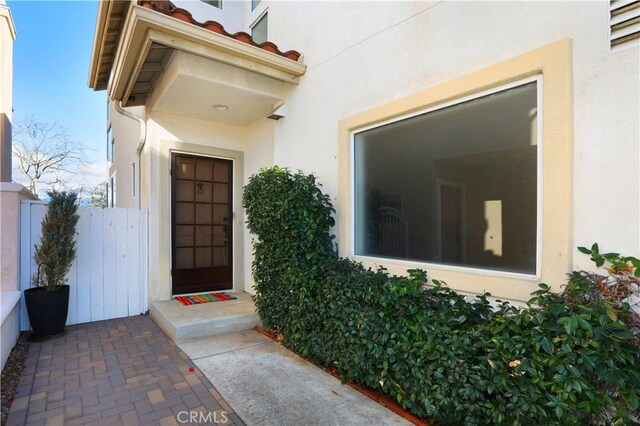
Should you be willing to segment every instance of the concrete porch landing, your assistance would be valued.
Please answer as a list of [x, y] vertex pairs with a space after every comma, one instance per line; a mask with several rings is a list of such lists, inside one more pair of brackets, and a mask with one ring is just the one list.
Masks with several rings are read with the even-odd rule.
[[261, 324], [251, 297], [248, 293], [232, 293], [238, 300], [206, 303], [186, 306], [175, 300], [160, 301], [152, 302], [150, 308], [150, 315], [162, 330], [173, 340], [177, 342], [186, 339], [211, 336], [250, 329]]

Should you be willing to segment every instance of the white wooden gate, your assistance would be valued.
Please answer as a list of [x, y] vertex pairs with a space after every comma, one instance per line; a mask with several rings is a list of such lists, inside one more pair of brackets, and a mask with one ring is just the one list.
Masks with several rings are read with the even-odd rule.
[[[116, 208], [107, 209], [80, 207], [77, 229], [77, 257], [67, 277], [67, 283], [70, 287], [70, 298], [67, 325], [138, 315], [147, 311], [148, 307], [147, 288], [148, 265], [147, 258], [147, 210]], [[21, 287], [23, 291], [31, 287], [31, 278], [36, 270], [34, 260], [34, 247], [41, 239], [41, 223], [47, 210], [46, 203], [35, 201], [23, 201], [21, 205]], [[29, 323], [23, 297], [22, 299], [21, 320], [21, 330], [29, 330]]]

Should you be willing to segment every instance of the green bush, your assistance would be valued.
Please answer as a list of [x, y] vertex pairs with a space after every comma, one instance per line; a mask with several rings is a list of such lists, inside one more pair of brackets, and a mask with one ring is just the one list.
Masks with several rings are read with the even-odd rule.
[[[276, 167], [251, 177], [244, 193], [249, 229], [255, 236], [253, 272], [256, 285], [255, 305], [266, 327], [282, 336], [285, 346], [329, 368], [335, 368], [344, 380], [353, 380], [391, 398], [419, 417], [447, 424], [477, 424], [498, 423], [521, 424], [571, 424], [629, 422], [638, 418], [640, 385], [638, 340], [631, 331], [638, 318], [622, 297], [637, 291], [636, 258], [603, 257], [612, 264], [609, 277], [574, 271], [563, 294], [553, 294], [544, 283], [524, 310], [505, 303], [493, 308], [484, 294], [471, 300], [447, 288], [445, 284], [429, 279], [423, 270], [410, 270], [408, 276], [389, 276], [384, 269], [372, 271], [355, 262], [338, 258], [330, 231], [333, 225], [331, 200], [321, 192], [314, 177]], [[598, 259], [603, 258], [595, 246], [588, 252]], [[616, 293], [611, 290], [624, 287], [628, 289]]]
[[42, 223], [42, 234], [40, 243], [36, 245], [34, 259], [37, 266], [37, 273], [31, 278], [34, 286], [53, 290], [60, 286], [65, 284], [65, 278], [75, 259], [76, 253], [76, 226], [79, 219], [77, 200], [77, 194], [73, 192], [59, 192], [54, 190], [47, 193], [50, 198], [47, 211]]

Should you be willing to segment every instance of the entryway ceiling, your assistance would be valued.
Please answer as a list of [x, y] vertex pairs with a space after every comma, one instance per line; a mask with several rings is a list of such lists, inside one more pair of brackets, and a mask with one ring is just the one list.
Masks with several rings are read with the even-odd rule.
[[[268, 116], [284, 102], [287, 91], [291, 89], [291, 85], [257, 73], [180, 51], [174, 51], [165, 68], [161, 78], [156, 84], [147, 101], [147, 106], [151, 111], [155, 111], [242, 127], [250, 125]], [[228, 110], [220, 110], [227, 106]]]

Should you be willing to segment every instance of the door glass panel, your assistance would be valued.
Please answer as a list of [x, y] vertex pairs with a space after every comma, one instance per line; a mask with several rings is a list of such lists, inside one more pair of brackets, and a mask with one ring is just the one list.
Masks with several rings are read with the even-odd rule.
[[192, 246], [194, 242], [194, 226], [189, 226], [180, 225], [176, 226], [175, 239], [176, 247]]
[[196, 226], [196, 231], [195, 242], [196, 240], [195, 246], [211, 246], [212, 240], [212, 235], [211, 226]]
[[212, 179], [213, 160], [199, 159], [196, 162], [196, 180], [211, 181]]
[[228, 261], [228, 257], [229, 249], [225, 247], [214, 247], [213, 252], [214, 253], [213, 260], [213, 266], [228, 266], [229, 262]]
[[177, 269], [188, 269], [193, 268], [193, 258], [194, 248], [178, 248], [174, 251], [176, 252], [176, 257], [175, 261]]
[[176, 224], [193, 224], [194, 219], [194, 215], [193, 204], [189, 203], [182, 203], [179, 202], [175, 203], [176, 209]]
[[212, 219], [212, 206], [209, 204], [196, 204], [195, 223], [198, 224], [210, 224]]
[[217, 182], [227, 183], [229, 180], [229, 164], [225, 162], [216, 162], [214, 169], [214, 180]]
[[232, 224], [233, 220], [231, 203], [232, 199], [231, 191], [233, 166], [232, 161], [179, 154], [172, 154], [172, 233], [173, 237], [172, 242], [172, 293], [179, 294], [228, 289], [232, 288]]
[[213, 219], [215, 224], [222, 224], [227, 223], [228, 219], [229, 209], [228, 210], [228, 205], [214, 205], [213, 208], [214, 215]]
[[212, 256], [211, 247], [205, 248], [196, 248], [195, 265], [196, 268], [204, 268], [212, 266]]
[[225, 240], [227, 239], [226, 226], [214, 226], [213, 229], [213, 244], [219, 246], [227, 245], [229, 243]]
[[176, 177], [182, 179], [194, 179], [195, 169], [195, 160], [188, 158], [178, 157], [176, 161], [177, 162], [176, 173]]
[[217, 203], [228, 203], [229, 201], [229, 197], [228, 184], [215, 183], [214, 188], [213, 201]]
[[208, 182], [197, 181], [195, 185], [196, 201], [199, 202], [205, 202], [210, 203], [212, 200], [212, 193], [211, 195], [212, 188], [212, 184]]
[[178, 180], [176, 183], [175, 193], [176, 201], [187, 201], [192, 202], [194, 198], [193, 196], [194, 190], [192, 181], [185, 181]]

